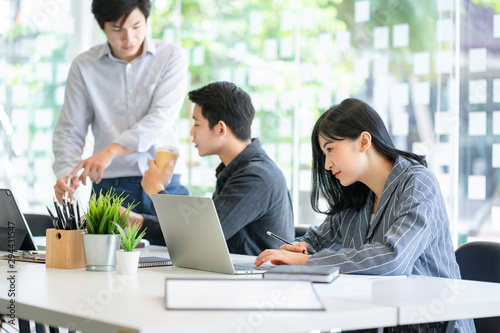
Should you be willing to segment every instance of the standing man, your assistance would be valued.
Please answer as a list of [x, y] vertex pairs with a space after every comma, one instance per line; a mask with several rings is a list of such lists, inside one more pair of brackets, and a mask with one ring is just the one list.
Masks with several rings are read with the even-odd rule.
[[[123, 192], [128, 196], [124, 204], [142, 202], [134, 210], [139, 213], [150, 213], [150, 198], [143, 190], [140, 183], [143, 175], [148, 167], [148, 160], [154, 159], [155, 148], [167, 144], [178, 147], [177, 128], [187, 82], [187, 57], [181, 47], [146, 37], [146, 23], [151, 7], [150, 0], [93, 0], [92, 11], [108, 42], [96, 46], [81, 54], [73, 61], [66, 84], [65, 100], [55, 127], [53, 139], [53, 149], [55, 157], [53, 168], [57, 178], [55, 189], [57, 199], [61, 201], [66, 191], [72, 197], [80, 182], [85, 184], [88, 176], [96, 193], [105, 192], [112, 187], [119, 193]], [[82, 161], [82, 155], [89, 124], [95, 139], [93, 156]], [[169, 193], [188, 194], [187, 189], [180, 184], [180, 175], [175, 173], [167, 189]], [[83, 169], [80, 177], [76, 174]]]
[[[288, 240], [294, 239], [294, 228], [292, 206], [285, 179], [281, 171], [262, 148], [259, 139], [251, 139], [251, 126], [255, 111], [249, 95], [240, 88], [229, 82], [216, 82], [189, 93], [189, 99], [195, 103], [193, 113], [194, 125], [191, 131], [191, 136], [200, 156], [218, 155], [221, 163], [216, 170], [216, 189], [212, 196], [230, 253], [257, 255], [264, 248], [277, 248], [283, 244], [266, 234], [268, 230]], [[163, 170], [158, 169], [153, 161], [149, 161], [149, 168], [141, 182], [147, 194], [170, 192], [164, 190], [172, 165]], [[130, 217], [147, 229], [145, 237], [154, 243], [164, 243], [161, 230], [157, 221], [135, 215]]]

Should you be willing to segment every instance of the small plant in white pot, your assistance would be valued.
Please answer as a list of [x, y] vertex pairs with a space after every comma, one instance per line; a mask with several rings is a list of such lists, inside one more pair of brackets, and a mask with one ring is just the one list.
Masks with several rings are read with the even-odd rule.
[[139, 234], [140, 227], [135, 224], [129, 224], [126, 232], [117, 222], [113, 222], [116, 226], [117, 230], [121, 236], [121, 239], [118, 240], [122, 248], [121, 250], [116, 251], [117, 269], [118, 274], [133, 275], [137, 274], [140, 251], [133, 251], [137, 246], [145, 234], [145, 230]]

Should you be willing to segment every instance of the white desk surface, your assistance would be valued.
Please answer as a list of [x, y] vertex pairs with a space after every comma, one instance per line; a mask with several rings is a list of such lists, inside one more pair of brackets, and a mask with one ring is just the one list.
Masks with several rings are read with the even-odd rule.
[[500, 283], [492, 283], [419, 276], [415, 275], [408, 277], [351, 276], [344, 275], [325, 292], [332, 294], [337, 298], [354, 301], [367, 302], [383, 305], [398, 307], [398, 325], [401, 325], [461, 319], [500, 316]]
[[[72, 270], [48, 269], [42, 264], [17, 262], [16, 313], [18, 317], [55, 326], [67, 327], [72, 330], [78, 329], [84, 332], [253, 332], [308, 332], [312, 330], [328, 331], [333, 328], [355, 329], [397, 325], [397, 308], [369, 302], [337, 298], [328, 294], [319, 296], [327, 311], [184, 311], [166, 310], [164, 302], [164, 282], [166, 277], [213, 278], [222, 278], [233, 279], [242, 277], [171, 267], [141, 268], [135, 277], [119, 275], [114, 272], [89, 272], [84, 269]], [[7, 260], [0, 260], [0, 270], [5, 272], [0, 279], [0, 307], [4, 310], [8, 303]], [[151, 246], [141, 251], [143, 256], [168, 256], [165, 248]], [[235, 262], [253, 261], [254, 258], [234, 255]], [[335, 284], [329, 284], [320, 287], [327, 289]], [[262, 278], [259, 274], [251, 278]]]
[[[378, 277], [342, 275], [331, 284], [314, 284], [327, 311], [175, 311], [165, 309], [164, 298], [164, 282], [166, 277], [213, 278], [233, 279], [242, 277], [171, 267], [141, 268], [135, 277], [119, 275], [114, 272], [88, 272], [84, 269], [74, 270], [48, 269], [42, 264], [17, 262], [16, 312], [19, 317], [55, 326], [61, 326], [88, 332], [257, 332], [308, 332], [312, 330], [328, 331], [333, 328], [356, 329], [394, 326], [400, 324], [418, 323], [477, 317], [500, 316], [500, 284], [432, 278], [416, 276], [406, 277]], [[3, 310], [8, 303], [7, 261], [0, 259], [0, 270], [5, 272], [0, 280], [0, 306]], [[166, 248], [151, 246], [141, 250], [143, 256], [167, 256]], [[253, 262], [253, 257], [233, 255], [234, 262]], [[260, 278], [260, 274], [246, 277]]]

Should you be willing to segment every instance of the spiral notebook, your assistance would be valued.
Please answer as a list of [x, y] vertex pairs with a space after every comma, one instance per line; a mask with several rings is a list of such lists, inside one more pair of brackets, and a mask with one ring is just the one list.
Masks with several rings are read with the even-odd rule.
[[146, 257], [140, 257], [139, 260], [139, 268], [149, 267], [168, 266], [172, 266], [172, 261], [168, 258], [153, 256], [150, 256]]

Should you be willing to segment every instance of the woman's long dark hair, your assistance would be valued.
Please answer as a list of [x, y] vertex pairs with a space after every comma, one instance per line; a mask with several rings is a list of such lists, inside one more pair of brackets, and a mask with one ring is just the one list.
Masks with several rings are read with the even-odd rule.
[[[313, 156], [311, 204], [314, 211], [331, 215], [339, 212], [347, 208], [361, 209], [365, 203], [370, 192], [369, 188], [361, 182], [356, 182], [346, 187], [342, 186], [339, 181], [333, 176], [331, 172], [325, 169], [325, 156], [319, 144], [319, 136], [335, 140], [349, 139], [356, 140], [363, 131], [369, 132], [372, 138], [372, 143], [376, 150], [393, 163], [401, 155], [413, 163], [427, 166], [425, 156], [418, 155], [413, 153], [396, 149], [384, 123], [376, 111], [370, 106], [361, 100], [349, 98], [327, 110], [317, 121], [311, 136]], [[319, 197], [325, 198], [329, 207], [325, 212], [319, 208]]]

